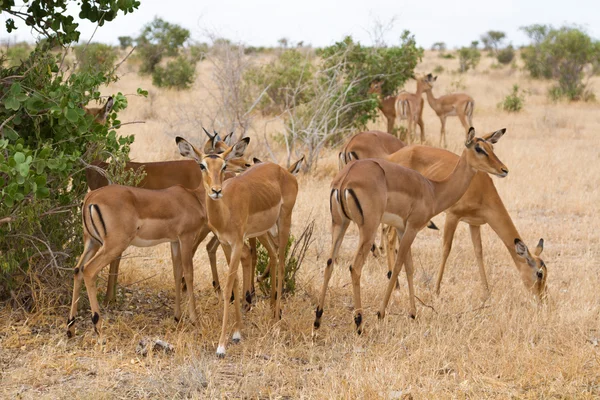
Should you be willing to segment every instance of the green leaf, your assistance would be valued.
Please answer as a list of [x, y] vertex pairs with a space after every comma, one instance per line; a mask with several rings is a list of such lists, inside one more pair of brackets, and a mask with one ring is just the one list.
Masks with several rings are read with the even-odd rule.
[[16, 178], [16, 180], [19, 185], [23, 185], [25, 181], [25, 178], [20, 174], [18, 174]]
[[19, 173], [22, 177], [27, 177], [29, 173], [29, 164], [25, 163], [18, 165], [17, 169]]
[[47, 181], [46, 179], [46, 175], [40, 175], [35, 178], [35, 183], [39, 186], [45, 186]]
[[32, 167], [35, 168], [37, 175], [42, 174], [46, 166], [46, 162], [43, 160], [37, 159], [32, 163]]
[[142, 96], [147, 97], [148, 95], [148, 91], [146, 90], [144, 90], [140, 88], [137, 89], [137, 94]]
[[[18, 133], [12, 128], [7, 126], [6, 126], [2, 129], [4, 129], [4, 133], [7, 138], [14, 141], [15, 139], [16, 141], [19, 137]], [[2, 147], [1, 145], [0, 148]]]
[[10, 195], [6, 194], [3, 199], [4, 204], [6, 204], [6, 206], [10, 208], [14, 205], [14, 201], [12, 197]]
[[20, 94], [22, 90], [21, 85], [19, 82], [15, 82], [11, 85], [10, 92], [13, 96], [14, 95]]
[[79, 117], [79, 116], [76, 110], [72, 108], [71, 108], [67, 110], [65, 114], [66, 117], [69, 121], [74, 123], [78, 121]]
[[44, 198], [49, 196], [49, 189], [45, 187], [38, 187], [36, 192], [36, 196], [40, 198]]
[[19, 164], [23, 163], [25, 160], [26, 159], [24, 154], [21, 152], [16, 152], [13, 157], [16, 163]]
[[14, 97], [9, 97], [5, 100], [4, 104], [6, 108], [7, 109], [16, 111], [19, 110], [20, 106], [20, 102]]

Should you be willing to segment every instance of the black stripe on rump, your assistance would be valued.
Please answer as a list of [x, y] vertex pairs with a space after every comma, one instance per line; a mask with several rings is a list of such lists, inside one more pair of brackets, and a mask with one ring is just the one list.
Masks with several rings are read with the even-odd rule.
[[346, 189], [350, 194], [353, 198], [360, 213], [363, 221], [364, 223], [364, 215], [363, 210], [359, 201], [353, 189], [349, 188], [350, 189]]

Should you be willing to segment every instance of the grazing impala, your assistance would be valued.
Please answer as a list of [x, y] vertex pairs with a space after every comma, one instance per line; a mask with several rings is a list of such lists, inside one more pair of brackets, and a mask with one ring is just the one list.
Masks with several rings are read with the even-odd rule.
[[457, 116], [467, 132], [472, 124], [472, 119], [474, 108], [474, 101], [472, 97], [463, 93], [454, 93], [435, 98], [432, 92], [433, 84], [437, 79], [437, 76], [433, 77], [431, 73], [423, 77], [418, 79], [427, 97], [428, 103], [438, 116], [441, 122], [440, 146], [446, 147], [446, 136], [445, 128], [447, 116]]
[[419, 80], [417, 80], [417, 93], [411, 93], [404, 91], [395, 96], [393, 95], [382, 98], [382, 91], [383, 81], [378, 80], [371, 83], [368, 93], [374, 93], [378, 95], [379, 104], [379, 108], [387, 120], [387, 129], [388, 133], [393, 133], [394, 125], [396, 118], [400, 121], [404, 120], [408, 120], [408, 133], [407, 140], [411, 141], [415, 131], [415, 125], [419, 125], [420, 129], [420, 139], [422, 143], [425, 139], [424, 134], [424, 123], [422, 117], [424, 101], [422, 100], [423, 86], [419, 84]]
[[[480, 278], [487, 298], [489, 291], [483, 260], [480, 226], [488, 223], [500, 238], [510, 253], [525, 285], [540, 299], [545, 298], [546, 288], [545, 284], [547, 272], [543, 262], [538, 257], [535, 268], [516, 251], [513, 239], [521, 237], [505, 207], [495, 187], [492, 179], [486, 173], [478, 171], [473, 178], [469, 187], [460, 200], [446, 210], [446, 216], [443, 237], [443, 253], [436, 284], [436, 293], [439, 293], [445, 266], [450, 252], [455, 231], [460, 221], [468, 223], [479, 270]], [[385, 158], [389, 161], [416, 170], [428, 179], [436, 180], [443, 179], [452, 171], [459, 157], [455, 154], [445, 150], [426, 146], [407, 146]], [[538, 256], [543, 247], [543, 240], [540, 239], [539, 251]], [[389, 269], [392, 269], [393, 261], [388, 260]], [[394, 243], [395, 239], [390, 237], [390, 243]]]
[[[137, 171], [144, 171], [145, 175], [137, 186], [147, 189], [158, 190], [165, 189], [173, 186], [180, 185], [187, 189], [195, 189], [202, 185], [202, 175], [194, 161], [188, 160], [140, 163], [136, 162], [127, 162], [125, 168]], [[90, 167], [86, 168], [86, 180], [90, 189], [95, 190], [108, 185], [109, 183], [106, 177], [101, 171], [106, 170], [108, 163], [101, 161], [94, 161]], [[203, 151], [208, 154], [222, 152], [229, 147], [233, 132], [227, 135], [221, 140], [217, 133], [211, 134], [203, 128], [208, 138]], [[109, 272], [105, 304], [115, 300], [116, 293], [116, 287], [121, 256], [111, 261]], [[216, 264], [216, 253], [219, 244], [217, 238], [213, 237], [206, 246], [209, 257], [213, 279], [212, 283], [215, 291], [220, 292], [220, 287]], [[239, 165], [244, 159], [240, 159], [235, 161]], [[110, 98], [105, 108], [112, 102]], [[245, 168], [251, 165], [245, 162]], [[241, 168], [242, 164], [237, 166]]]
[[[181, 137], [176, 139], [181, 155], [195, 159], [202, 171], [206, 195], [206, 210], [210, 227], [217, 235], [222, 245], [229, 263], [229, 269], [225, 288], [223, 292], [224, 302], [223, 323], [216, 356], [225, 357], [229, 311], [228, 300], [237, 286], [237, 272], [245, 238], [268, 236], [268, 232], [276, 225], [277, 229], [279, 253], [271, 246], [266, 247], [271, 260], [278, 259], [278, 268], [272, 268], [271, 302], [274, 307], [274, 318], [281, 318], [281, 300], [284, 275], [285, 249], [288, 240], [292, 218], [292, 212], [298, 192], [298, 185], [296, 179], [290, 172], [276, 164], [264, 163], [254, 166], [243, 174], [223, 182], [223, 172], [232, 157], [237, 156], [242, 157], [248, 142], [241, 141], [222, 154], [206, 155]], [[237, 294], [234, 298], [235, 315], [236, 319], [233, 337], [234, 342], [241, 340], [241, 312]], [[268, 239], [260, 242], [268, 245]]]
[[327, 288], [338, 253], [346, 231], [351, 221], [358, 225], [359, 233], [359, 245], [350, 268], [354, 297], [356, 331], [360, 334], [363, 328], [362, 307], [360, 292], [360, 278], [366, 255], [372, 246], [377, 228], [380, 223], [385, 223], [397, 229], [399, 240], [399, 249], [396, 261], [377, 317], [382, 318], [402, 265], [406, 265], [406, 272], [409, 290], [410, 306], [410, 315], [414, 318], [416, 314], [413, 283], [413, 269], [411, 246], [418, 232], [425, 227], [430, 219], [458, 201], [466, 191], [476, 171], [480, 170], [503, 177], [508, 174], [508, 170], [494, 153], [492, 144], [497, 142], [506, 130], [500, 130], [482, 138], [476, 138], [472, 127], [466, 135], [465, 148], [454, 169], [445, 179], [438, 181], [428, 180], [416, 171], [383, 160], [373, 159], [360, 160], [349, 164], [337, 175], [331, 185], [330, 206], [332, 217], [332, 251], [325, 270], [323, 286], [316, 311], [315, 329], [320, 325]]
[[[67, 325], [67, 337], [73, 336], [75, 319], [82, 281], [84, 280], [92, 312], [92, 321], [96, 332], [100, 334], [100, 318], [96, 287], [96, 278], [101, 269], [118, 257], [128, 246], [147, 247], [170, 241], [175, 283], [175, 319], [179, 320], [181, 316], [180, 302], [182, 272], [188, 288], [193, 288], [193, 256], [197, 247], [210, 231], [207, 222], [204, 200], [204, 186], [200, 184], [196, 189], [191, 190], [178, 185], [162, 190], [154, 190], [118, 185], [110, 185], [88, 193], [85, 197], [82, 212], [84, 235], [84, 251], [74, 271], [74, 285], [71, 309]], [[192, 322], [197, 322], [193, 290], [190, 290], [189, 311]], [[232, 160], [228, 166], [231, 171], [239, 172], [244, 168]], [[235, 157], [230, 148], [228, 153]]]
[[85, 113], [94, 117], [94, 119], [97, 123], [104, 124], [106, 121], [112, 109], [114, 102], [113, 98], [110, 96], [104, 106], [100, 107], [83, 107]]

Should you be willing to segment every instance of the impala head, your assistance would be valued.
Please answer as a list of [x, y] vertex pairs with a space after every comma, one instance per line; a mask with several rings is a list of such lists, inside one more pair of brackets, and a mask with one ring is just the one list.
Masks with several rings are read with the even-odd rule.
[[110, 96], [107, 101], [103, 107], [93, 108], [83, 107], [85, 113], [94, 117], [95, 122], [102, 124], [105, 123], [112, 109], [114, 103], [114, 99]]
[[232, 146], [233, 131], [221, 139], [220, 135], [215, 131], [211, 135], [204, 127], [202, 128], [208, 137], [203, 150], [205, 154], [218, 154], [222, 153], [230, 147]]
[[514, 241], [516, 254], [526, 263], [529, 269], [525, 269], [524, 271], [530, 271], [522, 274], [526, 285], [540, 301], [544, 301], [546, 299], [547, 291], [546, 283], [547, 275], [547, 269], [544, 262], [540, 257], [541, 252], [542, 254], [544, 241], [540, 239], [535, 249], [533, 254], [529, 251], [527, 246], [518, 237]]
[[382, 87], [384, 82], [381, 80], [376, 80], [372, 81], [369, 88], [367, 92], [369, 94], [381, 94], [382, 92]]
[[434, 82], [437, 80], [437, 76], [434, 77], [431, 73], [428, 74], [417, 78], [417, 85], [421, 87], [424, 91], [431, 90], [433, 87]]
[[205, 154], [187, 141], [180, 137], [175, 138], [182, 156], [195, 159], [202, 171], [203, 177], [203, 181], [206, 192], [212, 199], [217, 200], [222, 197], [222, 185], [224, 178], [226, 172], [240, 172], [246, 169], [249, 165], [243, 157], [245, 151], [250, 140], [248, 137], [242, 139], [233, 146], [218, 154]]
[[482, 171], [491, 174], [501, 177], [506, 177], [508, 173], [508, 169], [498, 158], [495, 154], [493, 145], [504, 135], [506, 129], [504, 128], [481, 137], [475, 137], [475, 131], [472, 126], [467, 133], [465, 145], [467, 149], [467, 160], [470, 166], [476, 170]]

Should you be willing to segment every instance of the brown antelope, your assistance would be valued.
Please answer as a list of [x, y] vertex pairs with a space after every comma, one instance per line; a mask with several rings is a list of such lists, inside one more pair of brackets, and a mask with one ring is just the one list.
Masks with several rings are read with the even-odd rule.
[[[288, 240], [292, 218], [292, 211], [297, 197], [298, 185], [295, 177], [285, 169], [276, 164], [270, 163], [258, 164], [236, 177], [223, 182], [223, 172], [232, 156], [242, 156], [248, 142], [240, 141], [231, 149], [221, 154], [206, 155], [182, 138], [178, 137], [176, 141], [182, 155], [194, 159], [202, 170], [204, 186], [206, 191], [206, 210], [210, 227], [217, 235], [222, 245], [229, 263], [229, 269], [225, 288], [223, 292], [224, 302], [223, 323], [217, 351], [217, 357], [225, 357], [229, 311], [228, 300], [237, 284], [237, 273], [244, 240], [248, 238], [265, 236], [276, 225], [278, 238], [277, 242], [279, 250], [284, 250]], [[271, 301], [275, 318], [281, 318], [281, 302], [284, 273], [285, 251], [277, 251], [271, 246], [266, 246], [271, 260], [278, 260], [278, 269], [272, 269]], [[233, 342], [241, 341], [241, 313], [238, 294], [234, 299], [236, 323], [234, 327]], [[268, 239], [262, 243], [268, 245]]]
[[[173, 186], [180, 185], [187, 189], [192, 190], [202, 186], [202, 174], [193, 160], [178, 160], [174, 161], [139, 163], [135, 162], [127, 162], [124, 168], [136, 171], [144, 171], [145, 175], [137, 186], [147, 189], [158, 190], [165, 189]], [[103, 161], [94, 161], [90, 167], [86, 168], [86, 180], [91, 191], [109, 185], [107, 178], [100, 170], [106, 170], [109, 164]], [[222, 152], [229, 147], [233, 132], [227, 135], [221, 140], [217, 133], [211, 134], [203, 128], [208, 138], [203, 150], [207, 154]], [[113, 260], [110, 264], [105, 304], [115, 300], [116, 293], [116, 287], [121, 256]], [[219, 244], [214, 236], [209, 242], [206, 247], [209, 258], [213, 280], [212, 284], [216, 292], [220, 292], [220, 287], [216, 263], [216, 254]], [[245, 160], [240, 159], [235, 161], [238, 165]], [[250, 167], [249, 163], [245, 163], [245, 167]], [[237, 166], [241, 168], [242, 164]]]
[[384, 223], [396, 228], [399, 239], [399, 249], [393, 271], [378, 314], [379, 319], [384, 318], [385, 310], [402, 265], [406, 265], [406, 272], [409, 290], [410, 306], [410, 315], [414, 318], [416, 314], [413, 283], [413, 267], [411, 251], [411, 245], [418, 232], [425, 227], [430, 219], [458, 201], [467, 189], [476, 171], [480, 170], [503, 177], [508, 174], [508, 170], [494, 153], [492, 144], [497, 142], [506, 130], [500, 130], [482, 138], [476, 138], [472, 127], [466, 135], [465, 148], [454, 169], [445, 179], [438, 181], [428, 180], [416, 171], [383, 160], [375, 159], [360, 160], [349, 164], [334, 178], [330, 195], [330, 206], [332, 217], [332, 251], [325, 270], [323, 286], [316, 311], [315, 329], [320, 325], [327, 288], [338, 252], [346, 231], [351, 221], [357, 224], [359, 231], [359, 244], [350, 269], [354, 294], [355, 320], [357, 333], [361, 333], [363, 328], [362, 307], [360, 292], [360, 277], [366, 255], [371, 247], [379, 224]]
[[417, 79], [417, 92], [413, 94], [405, 91], [400, 92], [398, 95], [392, 95], [382, 98], [382, 91], [383, 81], [373, 81], [368, 91], [369, 94], [373, 93], [378, 95], [379, 104], [379, 108], [387, 120], [387, 131], [392, 134], [396, 118], [400, 121], [404, 120], [408, 120], [408, 131], [407, 140], [412, 140], [412, 136], [415, 132], [415, 124], [419, 125], [420, 129], [420, 139], [423, 143], [425, 139], [424, 134], [424, 123], [422, 117], [424, 102], [422, 98], [423, 91]]
[[114, 102], [113, 98], [110, 96], [104, 106], [100, 107], [83, 107], [85, 113], [94, 117], [94, 119], [97, 123], [104, 124], [106, 121], [112, 109]]
[[454, 93], [435, 98], [432, 92], [433, 84], [437, 79], [437, 76], [433, 77], [431, 73], [423, 77], [418, 79], [423, 88], [423, 90], [426, 94], [428, 102], [431, 107], [440, 119], [441, 123], [440, 146], [446, 147], [446, 136], [445, 128], [447, 116], [457, 116], [467, 132], [472, 124], [472, 119], [474, 108], [474, 101], [472, 97], [463, 93]]
[[[436, 284], [436, 293], [439, 294], [442, 279], [445, 267], [451, 248], [455, 231], [460, 221], [468, 223], [485, 296], [489, 296], [489, 291], [483, 259], [480, 227], [488, 223], [502, 241], [511, 255], [525, 285], [535, 294], [538, 299], [543, 299], [546, 292], [545, 282], [547, 273], [545, 265], [542, 260], [538, 257], [543, 248], [543, 242], [541, 238], [536, 251], [535, 266], [531, 265], [530, 260], [522, 258], [515, 247], [514, 240], [521, 237], [505, 207], [495, 187], [492, 179], [486, 173], [478, 171], [473, 178], [467, 190], [460, 200], [446, 210], [446, 217], [443, 235], [443, 251]], [[406, 147], [386, 157], [386, 160], [417, 171], [428, 179], [436, 180], [443, 179], [453, 170], [459, 157], [455, 154], [445, 150], [426, 146], [415, 145]], [[392, 271], [393, 261], [388, 259], [389, 270]], [[389, 239], [392, 244], [395, 240], [392, 235]]]
[[[187, 189], [179, 185], [162, 190], [155, 190], [117, 185], [109, 185], [87, 194], [84, 200], [82, 211], [84, 234], [84, 251], [75, 267], [73, 296], [70, 314], [67, 324], [67, 337], [73, 336], [75, 319], [82, 281], [84, 280], [89, 299], [95, 331], [100, 335], [101, 323], [97, 298], [96, 279], [101, 269], [118, 257], [128, 246], [147, 247], [170, 241], [175, 283], [175, 319], [179, 320], [181, 316], [180, 301], [182, 273], [190, 293], [189, 306], [190, 318], [194, 324], [197, 320], [193, 290], [193, 256], [197, 247], [210, 231], [207, 221], [204, 200], [204, 186], [200, 185], [194, 190]], [[228, 169], [238, 172], [241, 170], [237, 163], [231, 162]], [[238, 152], [232, 152], [230, 148], [227, 153], [239, 160]], [[250, 139], [246, 138], [243, 142], [247, 144]]]

